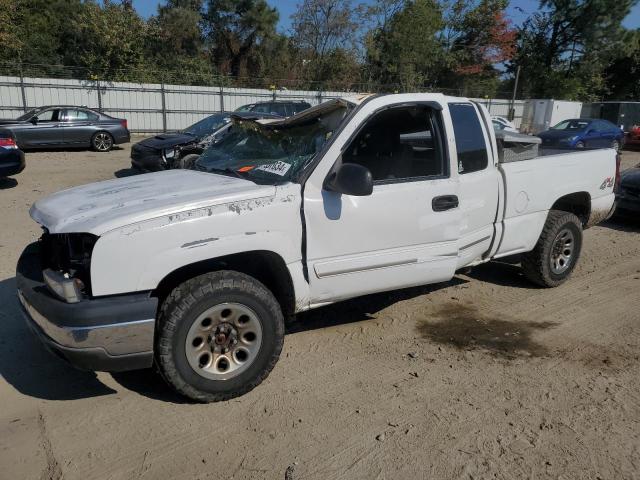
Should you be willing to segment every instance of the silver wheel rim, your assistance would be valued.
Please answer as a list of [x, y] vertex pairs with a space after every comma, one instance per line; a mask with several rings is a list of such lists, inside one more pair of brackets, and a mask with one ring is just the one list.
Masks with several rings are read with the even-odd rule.
[[206, 310], [194, 321], [189, 330], [185, 342], [185, 350], [188, 363], [197, 374], [205, 378], [213, 380], [225, 380], [235, 377], [247, 369], [255, 360], [259, 352], [262, 340], [262, 327], [259, 318], [255, 312], [247, 306], [237, 303], [222, 303]]
[[550, 259], [550, 266], [553, 273], [558, 274], [564, 273], [570, 266], [572, 261], [575, 248], [575, 238], [573, 232], [567, 228], [563, 228], [557, 235], [553, 243]]
[[106, 151], [110, 149], [112, 144], [111, 138], [109, 134], [103, 133], [97, 133], [94, 140], [94, 145], [97, 150], [102, 151]]
[[581, 149], [585, 147], [584, 143], [583, 142], [579, 142], [576, 144], [576, 148], [577, 148]]

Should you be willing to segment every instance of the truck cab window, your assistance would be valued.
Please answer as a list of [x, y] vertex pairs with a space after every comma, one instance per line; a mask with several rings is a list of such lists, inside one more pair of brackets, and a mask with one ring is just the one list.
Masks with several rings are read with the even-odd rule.
[[452, 120], [458, 159], [458, 170], [460, 174], [467, 174], [487, 168], [488, 162], [487, 148], [483, 132], [477, 112], [474, 106], [468, 103], [456, 103], [454, 104], [449, 104], [449, 108]]
[[437, 118], [436, 113], [432, 108], [422, 105], [414, 105], [387, 109], [375, 114], [351, 142], [344, 152], [342, 158], [343, 163], [357, 163], [371, 170], [374, 182], [383, 183], [412, 179], [445, 175], [445, 162], [436, 126]]

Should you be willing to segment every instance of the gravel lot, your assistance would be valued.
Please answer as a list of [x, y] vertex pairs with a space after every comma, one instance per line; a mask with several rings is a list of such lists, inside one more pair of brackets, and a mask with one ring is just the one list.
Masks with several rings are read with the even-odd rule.
[[[16, 304], [14, 270], [21, 249], [39, 235], [39, 228], [27, 215], [34, 200], [63, 188], [129, 174], [129, 145], [106, 154], [83, 151], [28, 153], [26, 170], [14, 180], [0, 181], [0, 200], [3, 207], [0, 241], [0, 479], [136, 479], [140, 478], [391, 479], [639, 479], [640, 471], [640, 224], [608, 222], [586, 232], [581, 262], [569, 282], [557, 289], [536, 289], [525, 281], [514, 266], [496, 263], [482, 266], [445, 284], [369, 296], [305, 314], [287, 336], [281, 360], [265, 383], [250, 393], [227, 403], [191, 405], [172, 394], [152, 370], [117, 374], [77, 372], [45, 351], [26, 329]], [[640, 153], [624, 152], [624, 167], [640, 163]]]

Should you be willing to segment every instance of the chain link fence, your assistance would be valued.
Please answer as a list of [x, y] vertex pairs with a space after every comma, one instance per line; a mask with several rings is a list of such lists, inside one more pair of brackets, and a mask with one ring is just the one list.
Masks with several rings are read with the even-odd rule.
[[[143, 134], [180, 130], [210, 114], [222, 111], [232, 111], [245, 104], [274, 100], [306, 101], [312, 106], [333, 98], [354, 96], [364, 93], [402, 91], [393, 86], [357, 83], [345, 85], [340, 91], [327, 89], [319, 82], [306, 82], [287, 80], [257, 79], [242, 79], [209, 75], [194, 78], [193, 73], [186, 72], [181, 83], [177, 74], [157, 73], [162, 82], [139, 83], [103, 80], [99, 78], [84, 78], [83, 72], [74, 67], [23, 65], [17, 67], [13, 65], [11, 69], [0, 67], [4, 72], [13, 73], [17, 71], [17, 75], [0, 76], [0, 116], [4, 118], [15, 118], [30, 109], [47, 105], [73, 105], [90, 107], [116, 117], [127, 118], [131, 132]], [[511, 117], [516, 126], [520, 126], [525, 102], [490, 98], [481, 98], [476, 100], [485, 105], [492, 115]], [[461, 95], [460, 91], [453, 89], [428, 88], [421, 91], [441, 92], [450, 95]], [[48, 72], [51, 76], [34, 76]]]

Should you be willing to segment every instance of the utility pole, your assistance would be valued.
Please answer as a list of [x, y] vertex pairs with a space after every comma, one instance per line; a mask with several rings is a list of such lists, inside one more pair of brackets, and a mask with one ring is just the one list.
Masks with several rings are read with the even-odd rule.
[[521, 67], [519, 66], [518, 66], [516, 71], [516, 75], [515, 79], [513, 92], [512, 97], [511, 106], [509, 114], [509, 121], [513, 121], [515, 117], [515, 103], [517, 92]]

